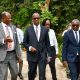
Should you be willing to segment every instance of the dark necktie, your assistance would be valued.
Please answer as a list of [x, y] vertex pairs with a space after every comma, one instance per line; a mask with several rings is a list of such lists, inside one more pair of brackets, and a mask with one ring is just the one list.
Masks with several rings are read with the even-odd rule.
[[78, 44], [78, 38], [77, 31], [75, 31], [76, 37], [76, 41]]

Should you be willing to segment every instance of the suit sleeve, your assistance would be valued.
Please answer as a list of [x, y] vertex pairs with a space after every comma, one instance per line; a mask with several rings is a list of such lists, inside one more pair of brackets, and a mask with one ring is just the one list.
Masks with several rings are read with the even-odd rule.
[[63, 42], [62, 55], [62, 61], [66, 61], [67, 59], [67, 53], [68, 45], [69, 41], [68, 43], [68, 37], [66, 32], [63, 37]]
[[16, 27], [14, 25], [15, 32], [16, 32], [15, 36], [16, 40], [16, 53], [17, 57], [20, 57], [21, 59], [21, 54], [20, 47], [18, 39]]
[[28, 35], [28, 30], [27, 28], [24, 34], [23, 45], [25, 48], [29, 50], [29, 44], [28, 43], [29, 41], [28, 38], [29, 40]]
[[4, 39], [0, 39], [0, 45], [3, 45], [4, 43]]

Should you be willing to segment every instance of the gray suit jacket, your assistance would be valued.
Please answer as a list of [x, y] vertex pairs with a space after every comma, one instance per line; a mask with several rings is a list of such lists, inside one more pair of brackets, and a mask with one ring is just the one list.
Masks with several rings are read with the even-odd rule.
[[[0, 22], [0, 61], [4, 61], [4, 60], [6, 57], [7, 51], [7, 47], [6, 43], [3, 43], [3, 39], [5, 38], [5, 34], [2, 24]], [[14, 45], [15, 45], [16, 57], [20, 56], [20, 51], [19, 44], [17, 36], [16, 27], [14, 25], [10, 25], [11, 29], [13, 33]]]

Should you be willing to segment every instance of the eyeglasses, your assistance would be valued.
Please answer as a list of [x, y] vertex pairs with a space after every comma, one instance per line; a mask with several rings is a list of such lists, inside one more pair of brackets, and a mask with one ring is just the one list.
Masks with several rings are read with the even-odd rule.
[[79, 27], [79, 24], [72, 24], [73, 27], [76, 27], [74, 26]]
[[41, 18], [38, 17], [33, 18], [34, 20], [39, 19]]

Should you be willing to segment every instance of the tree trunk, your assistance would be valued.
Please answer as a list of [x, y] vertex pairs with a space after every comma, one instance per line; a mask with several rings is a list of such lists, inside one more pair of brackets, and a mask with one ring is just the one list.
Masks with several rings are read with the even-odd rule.
[[42, 12], [46, 10], [46, 9], [49, 10], [50, 0], [45, 0], [45, 3], [43, 4], [39, 4], [40, 8]]

